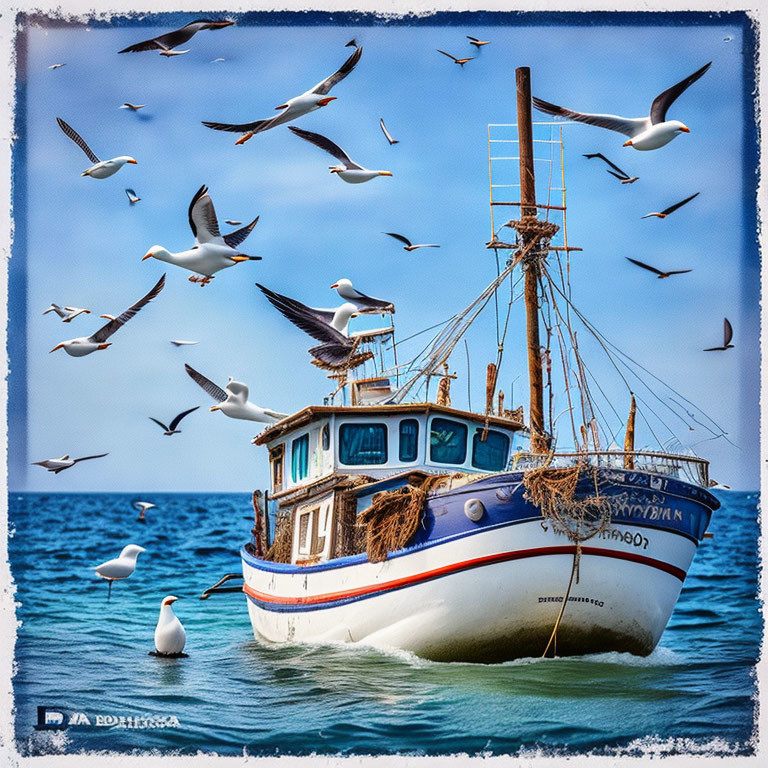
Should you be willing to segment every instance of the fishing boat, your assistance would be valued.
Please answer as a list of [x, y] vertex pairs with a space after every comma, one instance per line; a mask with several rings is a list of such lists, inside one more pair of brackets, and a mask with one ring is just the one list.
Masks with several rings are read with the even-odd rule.
[[[355, 335], [354, 363], [330, 373], [337, 387], [322, 405], [311, 405], [268, 427], [253, 440], [269, 454], [271, 487], [254, 493], [254, 537], [241, 548], [243, 588], [255, 637], [271, 643], [358, 643], [405, 650], [431, 660], [493, 663], [523, 657], [616, 651], [647, 655], [655, 648], [671, 616], [689, 568], [719, 502], [709, 491], [708, 462], [692, 454], [634, 448], [635, 399], [632, 395], [623, 448], [604, 447], [590, 401], [588, 381], [568, 319], [575, 310], [566, 284], [548, 264], [547, 258], [566, 259], [579, 248], [553, 244], [561, 227], [550, 214], [565, 216], [564, 184], [562, 206], [536, 202], [529, 70], [517, 70], [517, 139], [510, 140], [519, 156], [495, 158], [490, 140], [491, 159], [520, 160], [518, 185], [491, 184], [491, 206], [515, 206], [520, 218], [505, 224], [515, 235], [505, 243], [493, 227], [488, 248], [507, 257], [496, 278], [468, 308], [454, 316], [433, 341], [417, 373], [406, 377], [402, 367], [384, 368], [383, 350], [394, 350], [394, 324]], [[523, 284], [530, 391], [528, 423], [521, 408], [506, 410], [497, 380], [502, 351], [488, 367], [485, 410], [479, 413], [451, 406], [449, 356], [480, 311], [515, 274]], [[560, 450], [553, 417], [550, 344], [570, 342], [575, 364], [563, 366], [574, 446]], [[546, 301], [557, 314], [542, 344], [539, 324]], [[502, 186], [519, 188], [519, 200], [500, 202], [492, 194]], [[417, 401], [417, 382], [427, 385], [427, 397]], [[434, 401], [429, 400], [429, 382], [439, 380]], [[550, 391], [548, 419], [544, 404], [545, 378]], [[366, 360], [380, 363], [360, 373]]]

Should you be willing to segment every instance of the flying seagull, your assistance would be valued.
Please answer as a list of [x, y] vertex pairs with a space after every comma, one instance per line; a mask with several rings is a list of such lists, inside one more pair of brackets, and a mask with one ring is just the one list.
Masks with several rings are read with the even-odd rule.
[[61, 307], [53, 302], [50, 307], [43, 311], [43, 315], [51, 312], [55, 312], [60, 317], [64, 323], [68, 323], [81, 314], [90, 314], [90, 310], [81, 308], [71, 307]]
[[119, 557], [105, 562], [99, 565], [94, 568], [96, 575], [109, 581], [108, 595], [108, 600], [111, 595], [111, 591], [112, 581], [128, 578], [135, 570], [137, 558], [139, 554], [146, 551], [143, 547], [129, 543], [121, 552]]
[[440, 247], [440, 245], [434, 244], [412, 244], [410, 240], [403, 236], [397, 233], [385, 232], [385, 234], [405, 244], [403, 249], [409, 252], [420, 248], [429, 247]]
[[129, 156], [120, 156], [104, 161], [100, 161], [80, 135], [63, 120], [57, 116], [57, 121], [61, 129], [73, 142], [79, 146], [93, 164], [90, 168], [81, 173], [82, 176], [88, 176], [98, 179], [104, 179], [116, 173], [125, 163], [137, 164], [136, 160]]
[[708, 70], [712, 62], [709, 62], [690, 76], [658, 95], [652, 102], [649, 117], [629, 118], [607, 114], [593, 114], [577, 112], [551, 103], [535, 97], [532, 99], [534, 106], [543, 112], [619, 132], [630, 138], [623, 146], [632, 146], [635, 150], [645, 151], [657, 149], [664, 146], [681, 133], [690, 133], [690, 129], [678, 120], [666, 120], [666, 113], [676, 99]]
[[162, 600], [158, 622], [154, 634], [155, 655], [161, 657], [170, 657], [175, 658], [188, 656], [183, 651], [186, 641], [186, 633], [183, 626], [173, 611], [172, 604], [180, 598], [170, 595]]
[[327, 105], [337, 98], [328, 95], [332, 88], [343, 79], [354, 69], [362, 54], [362, 47], [358, 47], [337, 71], [317, 84], [311, 89], [289, 100], [274, 109], [283, 110], [274, 117], [241, 124], [230, 124], [215, 122], [203, 121], [203, 125], [216, 130], [244, 133], [234, 144], [238, 145], [243, 144], [256, 134], [293, 120]]
[[379, 176], [392, 176], [391, 171], [381, 170], [369, 170], [353, 162], [341, 148], [329, 139], [319, 134], [307, 131], [290, 125], [288, 129], [301, 138], [324, 150], [340, 161], [339, 165], [330, 167], [330, 173], [336, 173], [344, 182], [355, 184], [369, 181]]
[[260, 407], [248, 401], [249, 390], [247, 386], [230, 378], [224, 390], [187, 364], [185, 364], [185, 369], [189, 376], [218, 403], [211, 407], [211, 411], [220, 411], [231, 418], [273, 424], [289, 415]]
[[49, 459], [38, 462], [33, 462], [33, 465], [43, 466], [48, 471], [57, 474], [62, 471], [70, 468], [79, 462], [94, 459], [105, 457], [108, 453], [81, 457], [72, 460], [68, 453], [57, 459]]
[[632, 184], [640, 178], [636, 176], [631, 177], [617, 166], [600, 153], [583, 154], [583, 156], [591, 160], [596, 157], [601, 159], [610, 166], [613, 170], [606, 169], [608, 173], [620, 180], [622, 184]]
[[48, 67], [49, 70], [53, 70], [66, 66], [66, 63], [58, 63]]
[[733, 330], [731, 325], [727, 318], [724, 318], [724, 337], [723, 346], [708, 348], [703, 351], [723, 351], [735, 347], [731, 343], [733, 336]]
[[346, 43], [344, 47], [355, 47], [355, 48], [359, 47], [357, 42], [355, 38], [353, 38], [347, 43]]
[[470, 61], [475, 57], [468, 57], [459, 59], [446, 52], [436, 48], [437, 51], [453, 60], [455, 63], [459, 64], [463, 68], [464, 64]]
[[691, 269], [670, 271], [664, 272], [644, 263], [628, 257], [624, 257], [629, 261], [638, 266], [652, 272], [657, 275], [658, 279], [664, 279], [676, 274], [684, 274], [692, 271]]
[[129, 109], [134, 112], [146, 107], [146, 104], [142, 104], [136, 105], [131, 103], [125, 102], [117, 108], [122, 109]]
[[[345, 277], [336, 281], [331, 287], [331, 289], [336, 289], [341, 298], [345, 299], [355, 305], [358, 314], [394, 314], [394, 306], [391, 302], [368, 296], [355, 289], [351, 281]], [[313, 312], [325, 312], [327, 321], [331, 323], [336, 310], [322, 310], [314, 309]]]
[[261, 256], [252, 256], [242, 253], [238, 247], [249, 235], [259, 220], [258, 215], [250, 224], [224, 236], [220, 234], [217, 216], [207, 186], [203, 185], [195, 194], [188, 209], [188, 218], [190, 227], [195, 238], [195, 245], [189, 250], [173, 253], [159, 245], [153, 245], [142, 259], [154, 258], [180, 267], [195, 273], [189, 278], [190, 282], [206, 285], [212, 280], [215, 273], [241, 262], [261, 260]]
[[196, 406], [177, 415], [167, 426], [153, 417], [149, 417], [152, 421], [161, 427], [164, 431], [164, 436], [169, 436], [181, 433], [181, 430], [177, 428], [182, 419], [186, 416], [199, 408], [199, 406]]
[[131, 205], [132, 205], [141, 200], [136, 194], [134, 190], [126, 187], [125, 192]]
[[185, 345], [194, 345], [199, 343], [198, 341], [176, 340], [171, 340], [170, 343], [171, 343], [177, 347]]
[[198, 32], [202, 30], [214, 30], [223, 28], [234, 24], [236, 22], [230, 21], [206, 20], [195, 20], [181, 28], [165, 34], [130, 46], [118, 52], [120, 53], [133, 52], [140, 52], [152, 50], [159, 50], [161, 55], [174, 55], [172, 49], [187, 42]]
[[242, 224], [242, 221], [236, 220], [227, 219], [226, 218], [225, 223], [231, 226], [238, 226]]
[[384, 134], [390, 145], [393, 145], [400, 142], [398, 140], [393, 139], [385, 125], [383, 118], [380, 118], [380, 125], [381, 129]]
[[663, 219], [671, 213], [689, 202], [701, 193], [697, 192], [689, 197], [665, 209], [661, 212], [652, 212], [641, 217], [641, 218], [656, 217]]
[[110, 337], [162, 291], [165, 284], [165, 276], [164, 274], [151, 290], [147, 294], [117, 317], [109, 322], [89, 337], [81, 337], [65, 341], [55, 346], [50, 352], [63, 348], [68, 355], [75, 357], [81, 357], [98, 350], [106, 349], [112, 343], [105, 341]]
[[474, 37], [467, 35], [467, 39], [469, 40], [471, 44], [477, 47], [478, 49], [485, 45], [490, 44], [491, 41], [484, 41]]

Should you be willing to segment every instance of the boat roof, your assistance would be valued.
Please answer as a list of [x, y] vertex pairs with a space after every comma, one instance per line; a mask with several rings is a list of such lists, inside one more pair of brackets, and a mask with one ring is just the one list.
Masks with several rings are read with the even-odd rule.
[[500, 416], [479, 414], [433, 403], [424, 403], [411, 403], [349, 406], [308, 406], [301, 410], [268, 427], [253, 439], [254, 444], [263, 445], [281, 436], [318, 418], [337, 414], [346, 415], [368, 414], [373, 415], [393, 415], [399, 413], [434, 413], [486, 422], [491, 425], [514, 430], [526, 429], [522, 421]]

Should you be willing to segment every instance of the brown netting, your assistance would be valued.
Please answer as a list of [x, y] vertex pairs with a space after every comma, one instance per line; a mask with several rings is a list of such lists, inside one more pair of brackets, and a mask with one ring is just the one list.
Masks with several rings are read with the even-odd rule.
[[265, 560], [282, 563], [290, 563], [292, 552], [292, 514], [289, 512], [278, 515], [275, 525], [275, 534], [273, 542], [264, 556]]

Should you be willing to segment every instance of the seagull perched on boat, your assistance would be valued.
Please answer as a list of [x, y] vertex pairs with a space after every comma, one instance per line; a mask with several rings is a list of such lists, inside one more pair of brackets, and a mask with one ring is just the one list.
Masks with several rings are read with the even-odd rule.
[[108, 453], [81, 457], [72, 460], [68, 454], [56, 459], [49, 459], [38, 462], [33, 462], [33, 465], [43, 466], [48, 471], [57, 474], [62, 471], [70, 468], [76, 464], [83, 461], [105, 457]]
[[123, 548], [118, 558], [107, 561], [99, 565], [94, 568], [96, 575], [104, 579], [108, 580], [109, 585], [108, 594], [108, 600], [111, 594], [111, 590], [112, 582], [116, 580], [122, 580], [129, 577], [135, 570], [138, 555], [146, 550], [142, 547], [134, 544], [130, 544]]
[[88, 309], [65, 306], [63, 308], [52, 302], [50, 307], [43, 311], [43, 315], [51, 312], [55, 312], [60, 317], [64, 323], [68, 323], [81, 314], [90, 314], [90, 310]]
[[105, 341], [110, 337], [162, 291], [165, 284], [165, 275], [163, 275], [153, 288], [143, 297], [114, 319], [110, 321], [100, 329], [88, 337], [81, 337], [61, 342], [53, 348], [51, 352], [63, 348], [68, 355], [75, 357], [81, 357], [89, 354], [97, 350], [103, 350], [110, 346], [111, 342]]
[[409, 252], [420, 248], [429, 247], [435, 247], [439, 249], [440, 245], [434, 244], [414, 244], [404, 236], [396, 233], [386, 232], [382, 234], [385, 234], [405, 244], [403, 249]]
[[[355, 305], [358, 314], [394, 314], [395, 311], [394, 306], [391, 302], [368, 296], [355, 289], [351, 281], [345, 277], [336, 281], [331, 287], [331, 289], [336, 289], [340, 297]], [[315, 313], [324, 312], [327, 319], [331, 315], [327, 322], [332, 322], [333, 316], [337, 310], [326, 310], [314, 309]]]
[[384, 123], [383, 118], [380, 118], [380, 127], [390, 145], [393, 145], [400, 142], [398, 140], [393, 139], [387, 128]]
[[446, 52], [439, 49], [435, 49], [440, 53], [448, 57], [458, 64], [463, 68], [464, 64], [470, 61], [475, 57], [467, 57], [459, 59]]
[[312, 337], [323, 343], [307, 351], [315, 358], [314, 364], [332, 369], [356, 367], [372, 356], [370, 352], [354, 355], [360, 340], [349, 337], [348, 326], [350, 319], [358, 314], [356, 305], [348, 301], [334, 310], [315, 309], [295, 300], [272, 291], [257, 283], [257, 285], [272, 305], [291, 322]]
[[155, 655], [159, 656], [174, 657], [186, 656], [183, 652], [186, 641], [186, 634], [184, 628], [172, 610], [172, 603], [178, 600], [177, 596], [169, 595], [162, 600], [159, 618], [154, 634]]
[[691, 269], [670, 271], [664, 272], [644, 263], [626, 256], [629, 261], [638, 266], [652, 272], [657, 275], [658, 279], [664, 279], [676, 274], [682, 274], [691, 272]]
[[692, 200], [701, 193], [697, 192], [689, 197], [665, 209], [661, 212], [656, 212], [648, 213], [640, 218], [656, 217], [663, 219], [671, 213], [675, 211]]
[[676, 99], [708, 70], [712, 62], [709, 62], [690, 76], [661, 93], [654, 99], [648, 117], [630, 118], [607, 114], [593, 114], [577, 112], [551, 103], [535, 97], [532, 99], [534, 106], [543, 112], [619, 132], [630, 138], [623, 146], [630, 146], [637, 150], [644, 151], [654, 150], [666, 145], [681, 133], [690, 133], [690, 129], [681, 122], [676, 120], [667, 121], [666, 114], [669, 108]]
[[134, 190], [126, 187], [125, 192], [131, 205], [132, 205], [141, 200], [136, 194]]
[[724, 317], [724, 335], [723, 346], [708, 348], [703, 351], [723, 351], [735, 347], [731, 343], [733, 336], [733, 329], [728, 319]]
[[190, 22], [181, 28], [159, 36], [130, 46], [118, 52], [122, 54], [128, 52], [140, 52], [152, 50], [158, 50], [160, 54], [168, 56], [180, 53], [185, 53], [189, 51], [177, 52], [171, 50], [188, 41], [198, 32], [202, 30], [218, 30], [236, 23], [232, 21], [224, 21], [203, 19]]
[[466, 36], [470, 43], [479, 49], [481, 47], [491, 43], [491, 41], [484, 41], [479, 39], [468, 35]]
[[625, 172], [600, 153], [593, 153], [591, 154], [584, 154], [583, 156], [589, 159], [595, 158], [596, 157], [601, 159], [610, 166], [613, 170], [606, 169], [608, 173], [620, 180], [622, 184], [632, 184], [640, 178], [636, 176], [631, 177]]
[[230, 377], [225, 389], [222, 389], [190, 366], [185, 363], [185, 369], [190, 377], [218, 403], [211, 407], [210, 411], [220, 411], [231, 418], [260, 422], [270, 424], [276, 423], [288, 415], [271, 410], [262, 408], [248, 401], [249, 390], [246, 384], [235, 381]]
[[153, 417], [149, 417], [152, 421], [161, 427], [164, 431], [164, 436], [169, 436], [181, 433], [181, 430], [177, 428], [179, 424], [186, 416], [199, 408], [199, 406], [195, 407], [178, 414], [167, 426], [163, 423]]
[[353, 162], [341, 148], [329, 139], [319, 134], [307, 131], [290, 125], [288, 129], [301, 138], [324, 150], [340, 161], [340, 165], [330, 167], [330, 173], [336, 173], [344, 182], [355, 184], [369, 181], [379, 176], [392, 176], [391, 171], [381, 170], [369, 170]]
[[93, 164], [92, 166], [81, 173], [81, 176], [88, 176], [98, 179], [103, 179], [113, 175], [118, 171], [127, 163], [132, 164], [137, 164], [137, 162], [133, 157], [127, 156], [119, 156], [109, 160], [101, 161], [77, 132], [62, 119], [57, 116], [57, 121], [61, 129], [73, 142], [79, 146]]
[[242, 137], [236, 141], [236, 145], [242, 145], [256, 134], [293, 120], [327, 105], [337, 97], [327, 96], [331, 89], [348, 75], [355, 67], [359, 60], [362, 53], [362, 47], [358, 47], [354, 51], [339, 69], [309, 90], [289, 100], [274, 109], [282, 111], [274, 117], [241, 124], [228, 124], [216, 122], [203, 121], [203, 125], [216, 130], [244, 133]]
[[220, 234], [217, 217], [207, 186], [203, 185], [195, 194], [188, 209], [189, 224], [195, 238], [195, 245], [189, 250], [173, 253], [159, 245], [153, 245], [142, 259], [154, 258], [180, 267], [195, 273], [189, 278], [190, 282], [206, 285], [212, 280], [215, 273], [240, 262], [261, 260], [261, 256], [250, 256], [239, 251], [238, 246], [249, 236], [259, 219], [258, 215], [249, 225], [223, 236]]
[[124, 109], [129, 109], [134, 112], [146, 107], [146, 104], [141, 104], [137, 105], [130, 103], [126, 102], [121, 105], [117, 108]]

